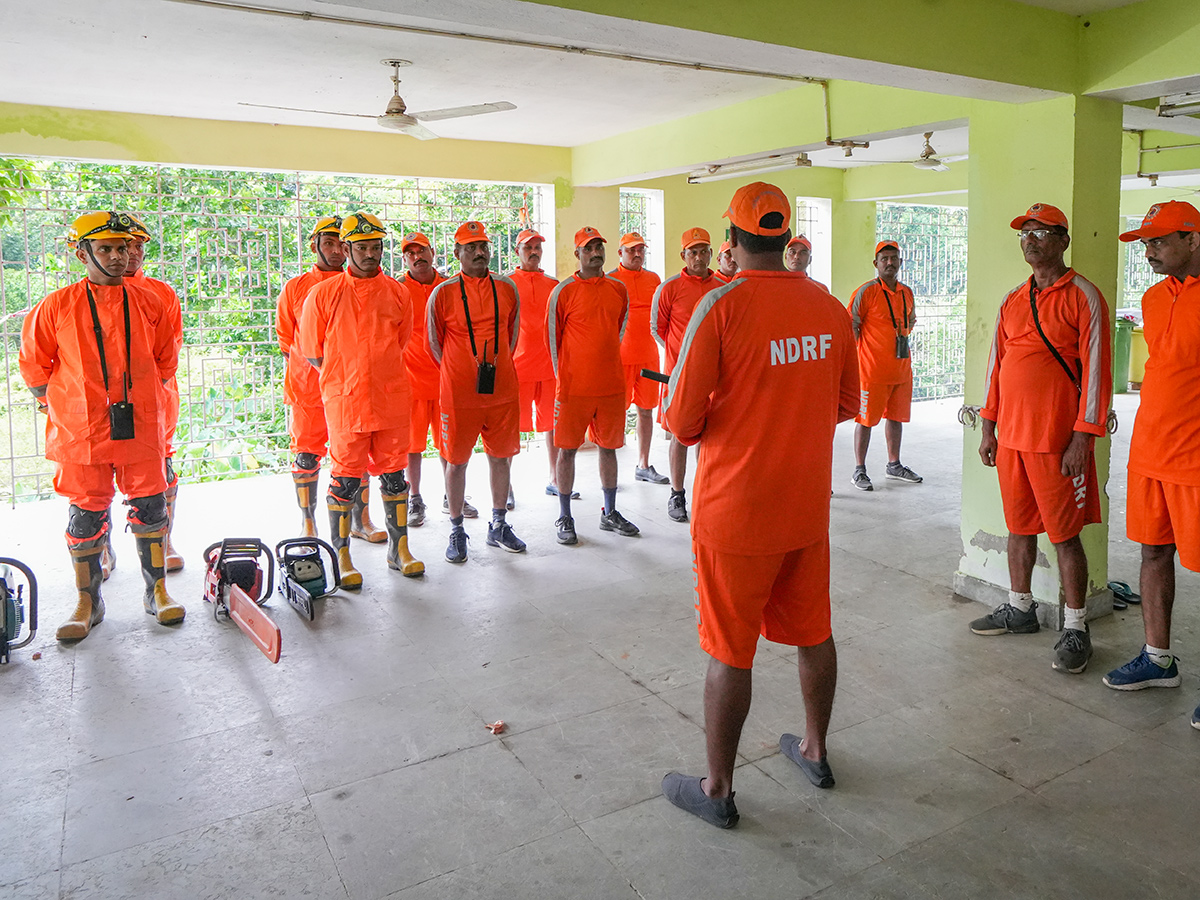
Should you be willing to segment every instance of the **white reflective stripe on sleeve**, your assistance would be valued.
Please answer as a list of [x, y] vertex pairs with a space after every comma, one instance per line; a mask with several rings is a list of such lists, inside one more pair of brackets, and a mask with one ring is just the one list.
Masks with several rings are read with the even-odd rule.
[[431, 356], [440, 364], [443, 352], [437, 334], [434, 312], [437, 298], [442, 288], [456, 281], [458, 276], [448, 279], [437, 285], [431, 293], [427, 302], [427, 330], [428, 342]]
[[1013, 292], [1020, 289], [1020, 285], [1007, 294], [1001, 304], [996, 317], [996, 322], [985, 372], [984, 391], [984, 402], [985, 407], [991, 394], [991, 389], [998, 359], [998, 338], [1000, 330], [1000, 323], [1007, 303]]
[[521, 305], [519, 289], [515, 282], [506, 276], [499, 275], [494, 278], [507, 285], [512, 289], [516, 306], [516, 313], [510, 336], [510, 353], [515, 353], [518, 342], [520, 327], [520, 307]]
[[623, 341], [624, 334], [627, 326], [628, 320], [629, 305], [630, 305], [628, 290], [622, 281], [611, 275], [604, 276], [609, 280], [620, 287], [621, 291], [625, 293], [626, 301], [625, 313], [621, 323], [619, 334], [619, 340]]
[[873, 281], [861, 285], [854, 293], [850, 309], [853, 333], [857, 340], [861, 332], [861, 308], [862, 302], [866, 289], [874, 283]]
[[1089, 314], [1089, 339], [1087, 347], [1088, 361], [1088, 382], [1082, 386], [1086, 396], [1084, 421], [1096, 426], [1104, 426], [1107, 416], [1107, 410], [1099, 410], [1102, 375], [1100, 363], [1101, 357], [1101, 337], [1103, 330], [1103, 321], [1107, 316], [1106, 305], [1098, 289], [1088, 280], [1077, 274], [1072, 280], [1073, 284], [1081, 290], [1088, 302]]
[[565, 286], [575, 280], [574, 274], [567, 279], [557, 284], [550, 294], [547, 304], [547, 319], [546, 323], [549, 349], [556, 378], [559, 374], [559, 364], [557, 342], [557, 334], [556, 311], [559, 294]]
[[658, 327], [659, 311], [659, 303], [662, 292], [670, 283], [681, 277], [680, 275], [674, 275], [659, 284], [654, 293], [652, 298], [651, 309], [651, 332], [654, 338], [659, 344], [665, 348], [665, 340], [659, 333]]
[[686, 365], [688, 353], [698, 327], [719, 300], [731, 290], [743, 282], [745, 278], [735, 278], [735, 280], [712, 291], [705, 295], [695, 309], [693, 313], [681, 342], [679, 354], [669, 380], [667, 395], [663, 405], [664, 416], [669, 407], [680, 375]]

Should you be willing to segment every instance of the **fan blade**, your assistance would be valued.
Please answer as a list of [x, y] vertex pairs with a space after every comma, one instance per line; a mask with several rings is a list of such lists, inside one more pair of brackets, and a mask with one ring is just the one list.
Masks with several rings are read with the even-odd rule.
[[431, 110], [413, 113], [409, 113], [412, 117], [424, 121], [433, 121], [472, 116], [515, 109], [516, 105], [509, 102], [502, 101], [500, 102]]
[[321, 114], [326, 115], [334, 115], [338, 116], [368, 118], [374, 119], [376, 116], [361, 114], [356, 114], [303, 108], [299, 108], [244, 102], [239, 102], [238, 105], [250, 107]]
[[411, 136], [419, 140], [426, 140], [437, 139], [439, 136], [421, 125], [416, 125], [406, 126], [400, 129], [401, 133]]
[[961, 154], [963, 155], [947, 156], [940, 157], [941, 162], [948, 163], [956, 162], [965, 160], [970, 157], [966, 154]]

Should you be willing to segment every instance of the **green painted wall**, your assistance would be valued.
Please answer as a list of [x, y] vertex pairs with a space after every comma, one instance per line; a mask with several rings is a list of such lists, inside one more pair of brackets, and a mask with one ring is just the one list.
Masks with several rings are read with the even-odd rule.
[[585, 226], [597, 228], [608, 243], [606, 249], [606, 260], [614, 267], [617, 262], [617, 242], [619, 238], [619, 191], [618, 187], [604, 188], [569, 188], [564, 185], [556, 185], [556, 229], [555, 240], [556, 276], [562, 280], [578, 269], [578, 261], [574, 255], [574, 236], [576, 231]]
[[[1138, 3], [1084, 17], [1091, 24], [1080, 29], [1080, 84], [1083, 91], [1090, 93], [1131, 88], [1135, 86], [1195, 76], [1197, 72], [1197, 49], [1200, 45], [1200, 5], [1193, 0], [1144, 0]], [[1133, 91], [1140, 97], [1157, 96], [1157, 91]]]

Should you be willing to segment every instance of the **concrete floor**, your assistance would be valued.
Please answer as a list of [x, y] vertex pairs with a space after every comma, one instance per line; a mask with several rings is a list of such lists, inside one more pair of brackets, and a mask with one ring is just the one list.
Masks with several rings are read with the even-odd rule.
[[[4, 736], [0, 743], [0, 898], [557, 898], [829, 898], [1200, 897], [1200, 857], [1194, 839], [1200, 736], [1187, 722], [1196, 701], [1197, 575], [1181, 574], [1175, 644], [1185, 659], [1184, 688], [1118, 695], [1099, 678], [1140, 649], [1142, 624], [1136, 606], [1092, 624], [1096, 656], [1085, 676], [1063, 676], [1049, 667], [1054, 634], [980, 639], [966, 625], [985, 608], [950, 593], [959, 551], [960, 430], [955, 402], [919, 404], [906, 434], [904, 459], [927, 478], [921, 487], [878, 480], [872, 495], [850, 489], [849, 425], [838, 435], [833, 510], [834, 624], [842, 669], [829, 748], [838, 787], [818, 792], [777, 750], [778, 734], [803, 724], [792, 651], [763, 642], [736, 781], [741, 825], [723, 833], [671, 807], [658, 792], [665, 771], [703, 772], [702, 687], [706, 661], [695, 644], [688, 531], [665, 516], [666, 488], [632, 482], [632, 450], [622, 450], [620, 507], [643, 528], [639, 540], [598, 532], [594, 453], [579, 458], [578, 548], [554, 543], [555, 499], [544, 496], [544, 454], [539, 446], [516, 460], [518, 506], [510, 519], [530, 550], [516, 557], [485, 547], [483, 521], [469, 524], [471, 560], [459, 568], [443, 562], [447, 520], [436, 511], [411, 540], [429, 575], [416, 582], [387, 571], [383, 545], [353, 547], [367, 587], [320, 601], [316, 623], [306, 623], [276, 597], [270, 609], [283, 631], [283, 659], [272, 667], [231, 624], [216, 623], [202, 599], [201, 548], [223, 536], [257, 535], [270, 542], [293, 533], [297, 518], [286, 476], [182, 488], [176, 541], [189, 563], [169, 586], [190, 612], [181, 628], [163, 629], [142, 613], [132, 536], [118, 536], [119, 567], [105, 588], [109, 618], [74, 648], [56, 645], [53, 631], [73, 602], [62, 538], [65, 506], [57, 501], [0, 511], [2, 551], [33, 564], [42, 582], [42, 631], [0, 674]], [[1117, 401], [1124, 425], [1115, 443], [1111, 577], [1136, 582], [1138, 553], [1123, 537], [1124, 461], [1136, 394]], [[476, 502], [484, 497], [486, 466], [477, 457], [468, 478]], [[884, 454], [879, 433], [869, 469], [881, 476]], [[498, 738], [483, 726], [498, 718], [509, 724]], [[665, 471], [665, 445], [658, 440], [652, 458]], [[427, 467], [430, 501], [441, 478]]]

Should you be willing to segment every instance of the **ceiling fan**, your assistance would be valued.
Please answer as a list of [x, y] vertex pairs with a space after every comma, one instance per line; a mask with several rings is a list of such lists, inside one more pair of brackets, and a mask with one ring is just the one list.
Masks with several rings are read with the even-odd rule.
[[[926, 132], [924, 136], [924, 146], [917, 158], [900, 160], [854, 159], [864, 165], [885, 164], [907, 164], [919, 169], [930, 171], [949, 171], [948, 163], [964, 160], [968, 158], [966, 154], [954, 156], [939, 157], [931, 144], [932, 132]], [[851, 158], [851, 149], [847, 147], [845, 155]]]
[[383, 59], [380, 63], [393, 68], [392, 80], [394, 92], [383, 114], [379, 116], [241, 102], [243, 106], [373, 119], [382, 127], [398, 131], [421, 140], [436, 139], [438, 135], [426, 128], [421, 122], [437, 121], [478, 115], [515, 109], [516, 105], [505, 101], [431, 110], [409, 113], [405, 102], [399, 94], [399, 68], [412, 64], [408, 60], [396, 59]]

